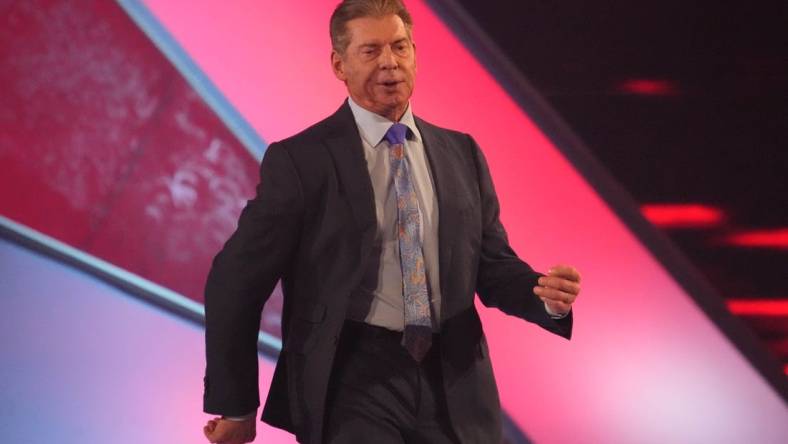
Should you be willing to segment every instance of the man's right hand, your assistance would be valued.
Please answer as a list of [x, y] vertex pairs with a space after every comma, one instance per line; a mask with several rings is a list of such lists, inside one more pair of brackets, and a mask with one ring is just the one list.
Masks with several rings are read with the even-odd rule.
[[209, 420], [204, 429], [204, 433], [210, 443], [219, 444], [242, 444], [254, 441], [256, 434], [256, 416], [245, 420], [239, 421], [230, 420], [219, 417]]

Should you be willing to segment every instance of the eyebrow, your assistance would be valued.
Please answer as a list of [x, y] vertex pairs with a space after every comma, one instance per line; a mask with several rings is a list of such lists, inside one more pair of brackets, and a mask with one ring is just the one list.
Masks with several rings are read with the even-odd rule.
[[[358, 48], [362, 48], [379, 47], [384, 45], [381, 42], [377, 41], [372, 41], [374, 42], [369, 42], [361, 43]], [[403, 37], [391, 43], [393, 45], [399, 44], [408, 41], [408, 37]]]

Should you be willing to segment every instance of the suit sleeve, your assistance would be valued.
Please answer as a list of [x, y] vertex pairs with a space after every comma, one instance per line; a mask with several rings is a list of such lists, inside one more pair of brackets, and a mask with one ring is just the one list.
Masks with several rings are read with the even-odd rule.
[[206, 354], [206, 366], [203, 407], [205, 412], [229, 416], [243, 416], [259, 407], [257, 340], [262, 308], [282, 275], [288, 270], [299, 240], [303, 209], [303, 195], [297, 173], [289, 154], [281, 144], [270, 144], [260, 165], [260, 181], [254, 198], [247, 203], [240, 216], [237, 228], [214, 259], [208, 277], [205, 290]]
[[537, 324], [549, 331], [569, 339], [571, 335], [573, 317], [572, 312], [560, 319], [554, 319], [547, 313], [544, 303], [532, 292], [542, 274], [535, 271], [526, 263], [519, 258], [509, 244], [507, 234], [499, 218], [500, 208], [487, 162], [480, 148], [472, 138], [468, 136], [476, 169], [481, 203], [482, 237], [476, 283], [476, 291], [485, 306], [498, 308], [503, 312]]

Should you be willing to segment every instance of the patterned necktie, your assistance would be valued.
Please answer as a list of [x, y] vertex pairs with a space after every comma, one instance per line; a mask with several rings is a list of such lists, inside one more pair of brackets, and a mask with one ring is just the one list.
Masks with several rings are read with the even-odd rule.
[[431, 346], [432, 334], [430, 306], [426, 281], [425, 267], [420, 237], [421, 218], [417, 199], [407, 159], [404, 155], [404, 144], [408, 127], [402, 123], [395, 123], [390, 127], [385, 136], [390, 145], [390, 153], [391, 173], [394, 179], [397, 202], [399, 250], [402, 270], [405, 326], [402, 344], [416, 361], [421, 361]]

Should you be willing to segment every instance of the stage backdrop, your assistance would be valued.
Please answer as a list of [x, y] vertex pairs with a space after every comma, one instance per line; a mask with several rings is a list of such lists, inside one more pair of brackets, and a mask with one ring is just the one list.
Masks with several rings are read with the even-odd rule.
[[[327, 22], [334, 2], [147, 0], [98, 1], [33, 0], [0, 5], [0, 82], [4, 87], [0, 110], [0, 221], [8, 238], [48, 253], [43, 257], [9, 243], [0, 244], [0, 292], [7, 307], [0, 316], [2, 427], [10, 442], [200, 442], [202, 423], [209, 417], [200, 413], [203, 364], [201, 330], [172, 314], [103, 284], [72, 265], [148, 289], [146, 299], [155, 303], [157, 294], [199, 320], [202, 287], [212, 256], [231, 232], [240, 209], [254, 191], [258, 163], [267, 143], [288, 136], [334, 112], [344, 98], [344, 88], [330, 73]], [[479, 142], [490, 164], [511, 243], [519, 255], [540, 271], [555, 263], [573, 263], [584, 273], [583, 292], [575, 308], [576, 326], [570, 343], [517, 319], [480, 306], [512, 442], [784, 442], [788, 437], [788, 411], [780, 398], [603, 201], [544, 134], [426, 4], [412, 0], [419, 71], [413, 106], [415, 113], [439, 125], [468, 131]], [[263, 314], [261, 342], [275, 353], [281, 297], [277, 291]], [[264, 400], [273, 362], [270, 354], [261, 354], [261, 396]], [[261, 426], [259, 442], [293, 442], [289, 436]]]

